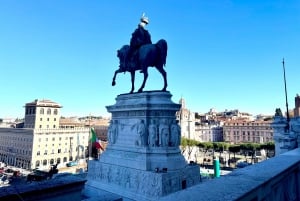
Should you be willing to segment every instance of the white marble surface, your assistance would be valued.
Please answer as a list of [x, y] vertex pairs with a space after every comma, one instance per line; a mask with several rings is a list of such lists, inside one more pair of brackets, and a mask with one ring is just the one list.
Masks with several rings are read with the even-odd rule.
[[[99, 161], [91, 161], [89, 164], [88, 179], [85, 192], [90, 197], [96, 196], [90, 188], [99, 189], [98, 193], [105, 191], [120, 195], [126, 199], [141, 200], [156, 200], [161, 197], [199, 183], [200, 179], [200, 168], [196, 165], [188, 165], [181, 153], [179, 146], [180, 137], [177, 129], [174, 125], [176, 124], [176, 113], [179, 109], [181, 105], [173, 103], [169, 92], [152, 91], [140, 93], [128, 94], [119, 95], [116, 99], [116, 104], [107, 107], [108, 111], [112, 113], [112, 119], [109, 130], [108, 139], [110, 139], [106, 151], [102, 153]], [[154, 135], [155, 142], [150, 143], [149, 136]], [[153, 131], [153, 125], [157, 132], [148, 134]]]

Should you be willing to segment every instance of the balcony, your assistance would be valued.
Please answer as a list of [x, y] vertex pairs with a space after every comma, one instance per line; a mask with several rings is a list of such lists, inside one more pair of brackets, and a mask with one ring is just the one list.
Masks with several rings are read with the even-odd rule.
[[243, 201], [271, 201], [294, 200], [300, 200], [300, 171], [299, 173], [300, 165], [300, 148], [298, 148], [280, 155], [260, 163], [236, 170], [225, 176], [201, 183], [200, 184], [162, 198], [159, 201], [180, 200], [190, 201], [201, 200], [215, 200], [230, 201], [234, 200]]

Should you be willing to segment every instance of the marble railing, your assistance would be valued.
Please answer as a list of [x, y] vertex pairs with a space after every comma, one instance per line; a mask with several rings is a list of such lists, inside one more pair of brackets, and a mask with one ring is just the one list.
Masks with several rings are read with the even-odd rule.
[[203, 182], [198, 185], [189, 188], [169, 195], [160, 199], [161, 201], [178, 200], [190, 201], [201, 200], [209, 201], [218, 200], [227, 201], [231, 200], [246, 201], [265, 201], [300, 200], [300, 148], [298, 148], [275, 157], [260, 163], [236, 170], [226, 176]]

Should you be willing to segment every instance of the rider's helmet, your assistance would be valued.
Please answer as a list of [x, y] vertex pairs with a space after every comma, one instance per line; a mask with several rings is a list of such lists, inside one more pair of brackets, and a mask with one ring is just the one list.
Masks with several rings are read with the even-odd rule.
[[143, 22], [147, 24], [149, 23], [149, 18], [145, 16], [145, 13], [143, 13], [141, 19], [140, 18], [141, 22]]

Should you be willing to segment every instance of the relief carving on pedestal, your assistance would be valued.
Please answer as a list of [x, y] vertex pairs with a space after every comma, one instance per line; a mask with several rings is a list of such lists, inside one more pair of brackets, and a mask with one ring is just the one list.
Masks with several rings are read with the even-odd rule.
[[123, 188], [139, 194], [154, 196], [162, 195], [162, 188], [161, 177], [160, 173], [156, 173], [138, 170], [134, 170], [129, 168], [104, 164], [98, 164], [89, 170], [95, 172], [93, 175], [89, 174], [89, 178], [103, 182], [117, 185]]
[[158, 144], [158, 129], [156, 123], [154, 119], [150, 120], [150, 125], [148, 127], [148, 131], [149, 135], [148, 138], [148, 143], [150, 147], [156, 147]]
[[118, 120], [111, 120], [108, 130], [108, 140], [109, 144], [115, 144], [118, 136]]
[[170, 145], [175, 147], [180, 145], [181, 137], [181, 129], [179, 125], [178, 124], [178, 120], [173, 120], [172, 124], [171, 125], [171, 140]]
[[161, 122], [161, 124], [159, 126], [159, 145], [162, 147], [168, 147], [169, 145], [170, 136], [170, 132], [168, 123], [167, 119], [163, 119]]

